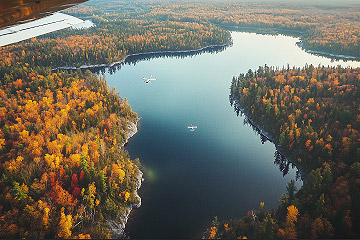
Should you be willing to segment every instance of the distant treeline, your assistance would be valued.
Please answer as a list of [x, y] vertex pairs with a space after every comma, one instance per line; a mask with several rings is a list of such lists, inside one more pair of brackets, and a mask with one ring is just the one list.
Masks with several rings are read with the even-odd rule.
[[170, 2], [114, 1], [97, 1], [83, 4], [66, 11], [71, 14], [84, 19], [89, 19], [95, 23], [96, 27], [80, 30], [63, 30], [30, 40], [22, 43], [0, 48], [0, 63], [9, 65], [15, 62], [25, 62], [31, 65], [36, 64], [55, 67], [60, 66], [75, 66], [99, 64], [103, 64], [122, 61], [127, 54], [168, 50], [194, 50], [210, 45], [220, 45], [230, 43], [230, 35], [224, 28], [236, 27], [242, 29], [264, 32], [274, 34], [279, 33], [300, 36], [303, 47], [310, 50], [334, 54], [360, 57], [359, 39], [360, 35], [360, 6], [356, 4], [352, 6], [336, 6], [323, 4], [317, 5], [312, 5], [297, 3], [283, 3], [279, 4], [265, 3], [202, 2], [198, 3]]
[[[205, 1], [192, 3], [192, 2], [175, 1], [169, 2], [152, 2], [144, 1], [124, 2], [118, 1], [115, 5], [114, 1], [97, 3], [92, 1], [67, 11], [85, 18], [91, 14], [102, 16], [105, 13], [107, 17], [119, 14], [122, 19], [153, 20], [159, 21], [192, 22], [217, 25], [231, 27], [235, 26], [240, 27], [251, 27], [275, 33], [279, 30], [288, 30], [298, 32], [306, 49], [334, 54], [339, 54], [360, 57], [360, 49], [359, 45], [360, 33], [360, 4], [353, 2], [353, 4], [324, 2], [320, 3], [316, 2], [311, 3], [298, 1], [296, 2], [277, 1], [267, 2], [225, 2], [213, 1], [209, 2]], [[290, 32], [286, 34], [294, 34]]]

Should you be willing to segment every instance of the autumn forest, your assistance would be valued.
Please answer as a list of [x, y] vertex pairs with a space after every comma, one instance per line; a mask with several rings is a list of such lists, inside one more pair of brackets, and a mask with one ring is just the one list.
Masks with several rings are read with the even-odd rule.
[[225, 238], [233, 238], [237, 232], [247, 236], [265, 238], [345, 238], [358, 236], [359, 212], [360, 168], [359, 127], [360, 119], [359, 98], [359, 87], [360, 74], [359, 69], [355, 69], [336, 67], [315, 67], [311, 65], [301, 68], [277, 69], [265, 65], [233, 78], [231, 90], [233, 104], [273, 137], [280, 150], [294, 161], [302, 169], [305, 176], [305, 186], [296, 194], [295, 182], [290, 182], [287, 188], [287, 194], [282, 195], [280, 207], [273, 213], [265, 213], [260, 205], [259, 212], [259, 223], [254, 231], [250, 217], [242, 219], [238, 222], [227, 223], [228, 231], [222, 227], [218, 234], [223, 231]]
[[[114, 226], [125, 225], [130, 209], [140, 205], [140, 199], [137, 193], [142, 177], [140, 160], [131, 158], [123, 146], [136, 130], [140, 118], [132, 110], [126, 98], [107, 85], [105, 78], [87, 70], [56, 70], [60, 67], [75, 67], [95, 65], [110, 66], [124, 61], [127, 56], [139, 53], [195, 50], [213, 46], [232, 46], [230, 30], [253, 32], [264, 34], [282, 34], [299, 37], [302, 49], [326, 56], [332, 55], [337, 58], [360, 59], [360, 14], [358, 6], [296, 3], [247, 2], [111, 1], [92, 0], [63, 11], [78, 18], [91, 20], [96, 26], [86, 29], [67, 29], [6, 46], [0, 47], [0, 238], [100, 238], [125, 237], [114, 233]], [[264, 65], [224, 80], [229, 82], [231, 103], [237, 113], [241, 113], [270, 135], [280, 155], [286, 157], [300, 168], [305, 185], [299, 190], [291, 180], [281, 197], [279, 207], [270, 211], [264, 210], [264, 202], [257, 209], [235, 219], [214, 219], [203, 232], [206, 238], [257, 238], [261, 239], [324, 238], [360, 238], [360, 68], [354, 68], [315, 66], [308, 64], [300, 68], [291, 66], [281, 67]]]

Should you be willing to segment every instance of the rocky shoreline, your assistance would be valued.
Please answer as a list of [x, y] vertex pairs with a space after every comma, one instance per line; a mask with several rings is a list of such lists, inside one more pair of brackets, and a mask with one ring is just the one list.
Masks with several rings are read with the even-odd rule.
[[125, 230], [126, 224], [127, 222], [132, 209], [140, 208], [141, 204], [141, 199], [137, 192], [140, 188], [143, 181], [143, 175], [142, 171], [138, 169], [138, 173], [136, 177], [136, 188], [135, 192], [137, 200], [137, 204], [132, 204], [126, 207], [124, 211], [124, 214], [118, 218], [121, 221], [109, 220], [108, 223], [110, 227], [111, 235], [111, 239], [126, 238]]
[[[109, 225], [111, 233], [111, 238], [115, 239], [120, 238], [124, 238], [126, 237], [125, 232], [125, 227], [132, 209], [140, 208], [141, 204], [141, 199], [138, 193], [138, 191], [140, 188], [144, 179], [143, 178], [143, 173], [139, 168], [136, 176], [135, 185], [135, 192], [136, 202], [137, 203], [131, 204], [125, 207], [124, 212], [119, 218], [118, 216], [118, 221], [112, 220], [108, 220], [107, 222]], [[124, 148], [125, 144], [128, 143], [129, 139], [135, 135], [138, 131], [138, 123], [140, 119], [139, 118], [134, 122], [129, 122], [127, 128], [128, 128], [128, 132], [126, 138], [126, 139], [120, 148]]]
[[136, 122], [128, 122], [128, 124], [127, 128], [128, 132], [126, 138], [124, 142], [121, 146], [121, 148], [125, 148], [123, 147], [128, 143], [129, 139], [135, 135], [138, 131], [138, 123], [140, 119], [137, 119]]

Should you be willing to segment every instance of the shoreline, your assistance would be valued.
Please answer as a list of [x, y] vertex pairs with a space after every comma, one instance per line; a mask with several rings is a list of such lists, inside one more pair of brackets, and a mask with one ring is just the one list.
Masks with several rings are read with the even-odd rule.
[[125, 140], [121, 146], [121, 148], [124, 148], [126, 144], [127, 144], [131, 137], [132, 138], [138, 131], [138, 124], [140, 120], [140, 118], [137, 118], [136, 122], [131, 122], [131, 121], [126, 124], [128, 124], [127, 126], [128, 132]]
[[287, 154], [283, 153], [285, 152], [283, 148], [278, 143], [271, 134], [270, 134], [257, 124], [255, 122], [253, 119], [251, 119], [246, 111], [240, 104], [238, 97], [231, 93], [229, 99], [230, 97], [230, 103], [232, 100], [232, 103], [236, 105], [237, 109], [243, 114], [245, 118], [244, 120], [252, 126], [256, 130], [258, 134], [264, 137], [269, 141], [274, 144], [277, 151], [283, 156], [292, 164], [296, 167], [300, 174], [300, 178], [302, 181], [304, 186], [306, 179], [305, 173], [302, 167], [291, 157]]
[[[326, 57], [338, 61], [338, 60], [349, 61], [360, 61], [360, 57], [350, 56], [351, 55], [334, 54], [322, 51], [318, 51], [309, 49], [305, 47], [305, 43], [301, 39], [301, 35], [303, 32], [295, 30], [290, 30], [275, 28], [263, 28], [240, 26], [230, 26], [216, 25], [215, 25], [228, 31], [231, 33], [232, 31], [241, 32], [254, 33], [258, 34], [271, 35], [278, 34], [297, 38], [301, 41], [295, 43], [299, 48], [307, 53], [312, 54], [317, 56]], [[121, 64], [125, 64], [128, 59], [132, 57], [139, 57], [148, 55], [167, 54], [177, 54], [196, 53], [200, 53], [203, 51], [210, 50], [216, 48], [227, 47], [232, 46], [232, 40], [230, 37], [229, 43], [223, 44], [219, 44], [209, 45], [198, 49], [186, 50], [177, 50], [155, 51], [139, 53], [129, 54], [125, 56], [122, 60], [110, 63], [96, 64], [90, 65], [72, 66], [68, 66], [56, 67], [51, 69], [52, 72], [60, 70], [70, 70], [74, 71], [79, 70], [90, 70], [110, 68], [121, 65]]]
[[141, 207], [141, 198], [138, 193], [138, 191], [140, 188], [144, 179], [143, 178], [143, 172], [139, 169], [138, 168], [138, 173], [136, 177], [136, 186], [135, 195], [138, 200], [138, 203], [129, 205], [125, 207], [124, 212], [119, 218], [121, 222], [114, 220], [108, 220], [107, 223], [108, 223], [110, 227], [111, 237], [113, 239], [121, 239], [126, 238], [125, 230], [127, 222], [129, 218], [130, 214], [133, 209], [136, 209]]
[[[141, 198], [138, 193], [138, 191], [140, 188], [144, 180], [143, 176], [143, 172], [137, 167], [138, 172], [137, 173], [135, 177], [136, 178], [135, 185], [135, 196], [137, 200], [137, 203], [131, 204], [125, 207], [124, 212], [121, 216], [118, 217], [120, 221], [112, 220], [106, 220], [110, 227], [111, 237], [111, 238], [115, 239], [120, 238], [124, 238], [125, 236], [125, 228], [130, 214], [132, 210], [140, 207], [141, 205]], [[128, 142], [130, 138], [132, 138], [138, 131], [138, 124], [141, 118], [137, 118], [136, 122], [128, 122], [128, 126], [127, 127], [129, 132], [127, 134], [126, 139], [122, 145], [121, 146], [122, 150]]]
[[124, 64], [128, 58], [142, 56], [150, 55], [163, 54], [178, 54], [195, 53], [213, 49], [215, 48], [228, 47], [232, 45], [232, 39], [230, 39], [230, 42], [226, 44], [210, 45], [198, 49], [188, 50], [177, 50], [157, 51], [147, 52], [130, 54], [126, 55], [122, 60], [110, 63], [97, 64], [89, 65], [83, 65], [78, 67], [72, 66], [67, 66], [52, 68], [52, 71], [63, 70], [79, 70], [77, 69], [83, 70], [99, 68], [111, 68], [118, 65]]
[[326, 57], [337, 60], [350, 61], [359, 61], [360, 59], [360, 57], [350, 56], [351, 55], [334, 54], [321, 51], [319, 51], [308, 49], [304, 46], [305, 44], [301, 41], [299, 42], [297, 42], [296, 45], [302, 49], [304, 51], [311, 54], [319, 56]]
[[[143, 172], [137, 167], [138, 171], [135, 177], [136, 178], [135, 183], [135, 196], [137, 200], [137, 203], [128, 205], [124, 209], [123, 213], [117, 218], [119, 220], [110, 219], [106, 221], [109, 226], [110, 233], [112, 238], [116, 239], [121, 238], [127, 238], [125, 231], [126, 225], [128, 221], [130, 214], [132, 210], [141, 207], [141, 198], [138, 193], [138, 189], [139, 190], [144, 180], [143, 176]], [[225, 48], [232, 45], [232, 40], [230, 37], [229, 43], [220, 45], [210, 45], [197, 49], [190, 50], [168, 51], [146, 52], [126, 55], [124, 59], [120, 61], [105, 64], [87, 65], [83, 65], [79, 67], [61, 67], [53, 68], [52, 71], [63, 70], [83, 70], [101, 68], [111, 68], [118, 65], [125, 64], [128, 59], [132, 57], [161, 54], [173, 54], [200, 53], [203, 51], [209, 50], [217, 48]], [[127, 128], [128, 132], [125, 141], [121, 144], [120, 148], [123, 149], [127, 145], [129, 141], [138, 131], [138, 125], [141, 118], [137, 118], [136, 122], [127, 121]]]
[[223, 25], [215, 25], [226, 30], [231, 31], [245, 32], [252, 33], [268, 35], [276, 35], [278, 34], [292, 37], [299, 38], [300, 41], [295, 44], [307, 53], [312, 54], [318, 56], [325, 57], [336, 60], [351, 61], [360, 61], [360, 57], [353, 56], [349, 55], [339, 54], [334, 54], [329, 52], [313, 50], [306, 48], [304, 43], [301, 38], [304, 33], [303, 31], [287, 29], [276, 28], [272, 27], [268, 27], [260, 28], [262, 27], [245, 26], [241, 26], [233, 25], [229, 26]]
[[272, 27], [266, 27], [266, 26], [262, 28], [260, 27], [248, 26], [228, 25], [224, 25], [214, 24], [219, 27], [227, 30], [230, 31], [244, 32], [260, 34], [269, 35], [277, 35], [279, 34], [294, 37], [300, 37], [303, 32], [301, 31], [288, 29], [284, 29]]
[[[124, 64], [132, 57], [139, 57], [151, 55], [172, 54], [201, 53], [204, 51], [219, 48], [225, 48], [233, 45], [231, 37], [228, 44], [214, 45], [210, 45], [197, 49], [190, 50], [158, 51], [139, 53], [131, 54], [127, 55], [120, 61], [109, 63], [90, 65], [82, 65], [78, 67], [61, 67], [53, 68], [52, 71], [63, 70], [90, 70], [98, 68], [110, 68]], [[143, 181], [143, 173], [138, 167], [138, 171], [135, 176], [135, 190], [136, 203], [125, 206], [122, 212], [116, 220], [107, 220], [112, 238], [122, 238], [126, 237], [125, 228], [132, 210], [141, 207], [141, 199], [138, 193]], [[288, 162], [291, 167], [295, 166], [304, 185], [306, 182], [306, 176], [304, 170], [291, 154], [286, 154], [283, 148], [278, 143], [271, 134], [265, 131], [262, 127], [249, 117], [249, 115], [241, 105], [239, 100], [235, 95], [231, 94], [233, 102], [244, 115], [246, 121], [260, 136], [273, 143], [276, 149]], [[322, 56], [330, 58], [341, 57], [345, 60], [359, 60], [360, 58], [356, 58], [351, 56], [330, 54], [305, 49], [302, 42], [297, 42], [296, 45], [306, 52], [313, 54], [319, 54]], [[138, 131], [138, 125], [140, 118], [139, 118], [134, 122], [126, 122], [128, 131], [125, 141], [120, 147], [124, 148], [132, 136], [133, 137]], [[286, 34], [282, 33], [277, 34], [283, 34], [291, 37], [295, 37], [290, 33]], [[238, 29], [237, 32], [247, 32], [249, 31]], [[251, 33], [257, 33], [255, 27]], [[263, 33], [269, 36], [270, 33]]]

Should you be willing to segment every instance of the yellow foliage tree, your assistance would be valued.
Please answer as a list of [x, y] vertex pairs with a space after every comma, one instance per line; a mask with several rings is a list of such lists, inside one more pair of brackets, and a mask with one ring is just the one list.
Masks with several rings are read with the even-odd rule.
[[296, 239], [297, 237], [295, 222], [297, 222], [297, 217], [299, 214], [299, 212], [297, 208], [293, 205], [292, 205], [287, 208], [288, 212], [286, 218], [286, 226], [284, 236], [288, 239]]
[[71, 237], [72, 231], [71, 233], [72, 223], [72, 216], [70, 215], [65, 215], [64, 210], [64, 208], [62, 208], [61, 211], [60, 221], [59, 224], [58, 237], [68, 239]]

